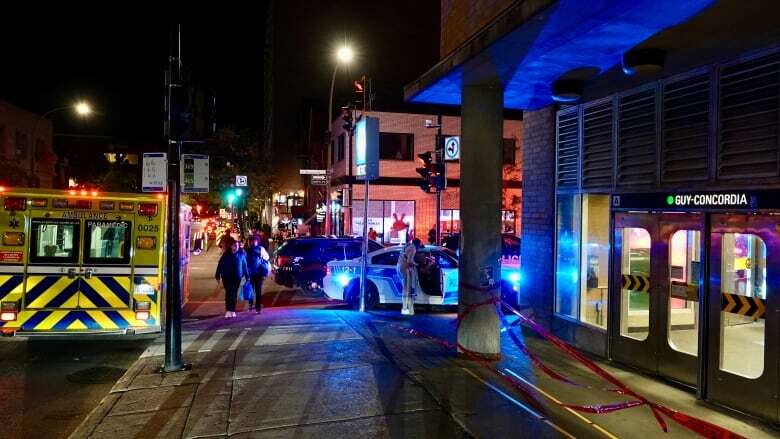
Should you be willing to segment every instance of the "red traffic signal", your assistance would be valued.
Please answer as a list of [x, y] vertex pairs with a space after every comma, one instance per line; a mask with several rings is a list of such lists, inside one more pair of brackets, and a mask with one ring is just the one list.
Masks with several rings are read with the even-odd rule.
[[361, 81], [357, 80], [354, 80], [353, 83], [355, 93], [364, 93], [364, 85]]

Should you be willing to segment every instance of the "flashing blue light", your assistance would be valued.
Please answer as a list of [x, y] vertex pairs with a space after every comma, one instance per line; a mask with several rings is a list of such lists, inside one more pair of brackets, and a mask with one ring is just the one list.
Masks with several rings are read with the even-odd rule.
[[337, 282], [343, 287], [345, 287], [349, 284], [350, 280], [350, 277], [345, 274], [341, 274], [336, 277]]
[[521, 274], [518, 272], [513, 272], [509, 274], [509, 281], [513, 282], [514, 283], [519, 283], [521, 279]]

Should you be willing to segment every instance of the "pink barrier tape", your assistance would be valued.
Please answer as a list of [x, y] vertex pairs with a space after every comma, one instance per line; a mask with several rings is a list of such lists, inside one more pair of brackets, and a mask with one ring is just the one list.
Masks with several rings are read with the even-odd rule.
[[[601, 378], [614, 385], [617, 389], [604, 389], [610, 392], [631, 396], [636, 400], [619, 403], [586, 406], [565, 404], [560, 405], [578, 411], [596, 414], [603, 414], [644, 405], [647, 405], [662, 430], [668, 433], [668, 425], [660, 414], [665, 414], [680, 425], [705, 437], [730, 438], [743, 438], [743, 436], [703, 420], [652, 402], [634, 391], [615, 377], [582, 354], [570, 345], [552, 334], [531, 319], [523, 315], [512, 306], [504, 302], [498, 297], [490, 293], [490, 299], [467, 305], [454, 322], [457, 328], [471, 312], [478, 307], [490, 304], [494, 305], [503, 326], [513, 342], [531, 361], [536, 366], [551, 378], [574, 386], [585, 387], [567, 378], [548, 367], [528, 349], [526, 345], [512, 332], [501, 308], [502, 304], [518, 317], [519, 321], [532, 329], [539, 335], [558, 349], [582, 364]], [[456, 347], [465, 354], [478, 360], [483, 365], [504, 379], [537, 405], [538, 401], [533, 390], [494, 367], [476, 354], [457, 343]], [[460, 283], [461, 287], [486, 293], [498, 288], [498, 285], [487, 287], [478, 287], [465, 283]], [[438, 342], [447, 348], [452, 348], [451, 344]], [[427, 339], [438, 340], [434, 337], [424, 335]]]

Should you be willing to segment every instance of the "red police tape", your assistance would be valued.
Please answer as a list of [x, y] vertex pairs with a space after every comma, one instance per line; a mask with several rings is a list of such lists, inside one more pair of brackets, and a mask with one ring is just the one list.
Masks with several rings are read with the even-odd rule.
[[[590, 387], [581, 385], [549, 368], [534, 354], [528, 348], [512, 330], [502, 309], [502, 305], [514, 314], [520, 321], [558, 349], [582, 364], [594, 373], [617, 388], [604, 390], [630, 396], [635, 399], [621, 403], [593, 405], [576, 405], [559, 403], [560, 405], [577, 411], [596, 414], [609, 413], [643, 405], [647, 405], [663, 431], [668, 433], [668, 426], [661, 415], [665, 415], [682, 426], [707, 438], [744, 438], [727, 429], [650, 401], [633, 390], [564, 341], [555, 336], [531, 319], [523, 315], [517, 310], [490, 292], [498, 288], [498, 286], [478, 287], [465, 283], [460, 283], [460, 287], [474, 291], [490, 294], [490, 298], [463, 307], [455, 322], [458, 328], [465, 318], [479, 306], [494, 305], [503, 326], [513, 342], [531, 361], [536, 366], [553, 379], [579, 387]], [[506, 381], [523, 395], [539, 412], [544, 412], [536, 391], [526, 384], [507, 375], [477, 353], [467, 349], [458, 343], [453, 344], [416, 330], [397, 325], [391, 325], [410, 334], [428, 339], [448, 349], [456, 348], [467, 357], [476, 360], [482, 365]]]

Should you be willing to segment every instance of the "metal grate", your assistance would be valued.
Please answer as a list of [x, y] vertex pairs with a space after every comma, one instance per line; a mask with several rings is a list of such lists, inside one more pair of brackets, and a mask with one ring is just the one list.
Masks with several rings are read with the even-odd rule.
[[607, 187], [612, 187], [613, 163], [612, 145], [613, 129], [613, 113], [612, 100], [583, 109], [583, 138], [582, 169], [582, 188]]
[[579, 124], [578, 113], [576, 110], [563, 113], [559, 112], [557, 116], [556, 134], [557, 144], [557, 160], [556, 175], [558, 188], [576, 188], [578, 185], [578, 173], [579, 145], [578, 132]]
[[780, 89], [780, 54], [774, 54], [726, 67], [721, 70], [719, 89], [719, 110], [720, 132], [719, 131], [717, 174], [719, 178], [742, 178], [762, 176], [777, 176], [780, 162], [778, 158], [778, 130]]
[[707, 73], [682, 80], [666, 84], [663, 93], [663, 141], [661, 147], [661, 177], [663, 182], [686, 182], [706, 180], [708, 176], [708, 148], [710, 112], [710, 79]]
[[655, 154], [656, 142], [655, 101], [655, 88], [642, 91], [621, 97], [619, 101], [619, 127], [617, 185], [629, 185], [654, 184], [656, 165]]

